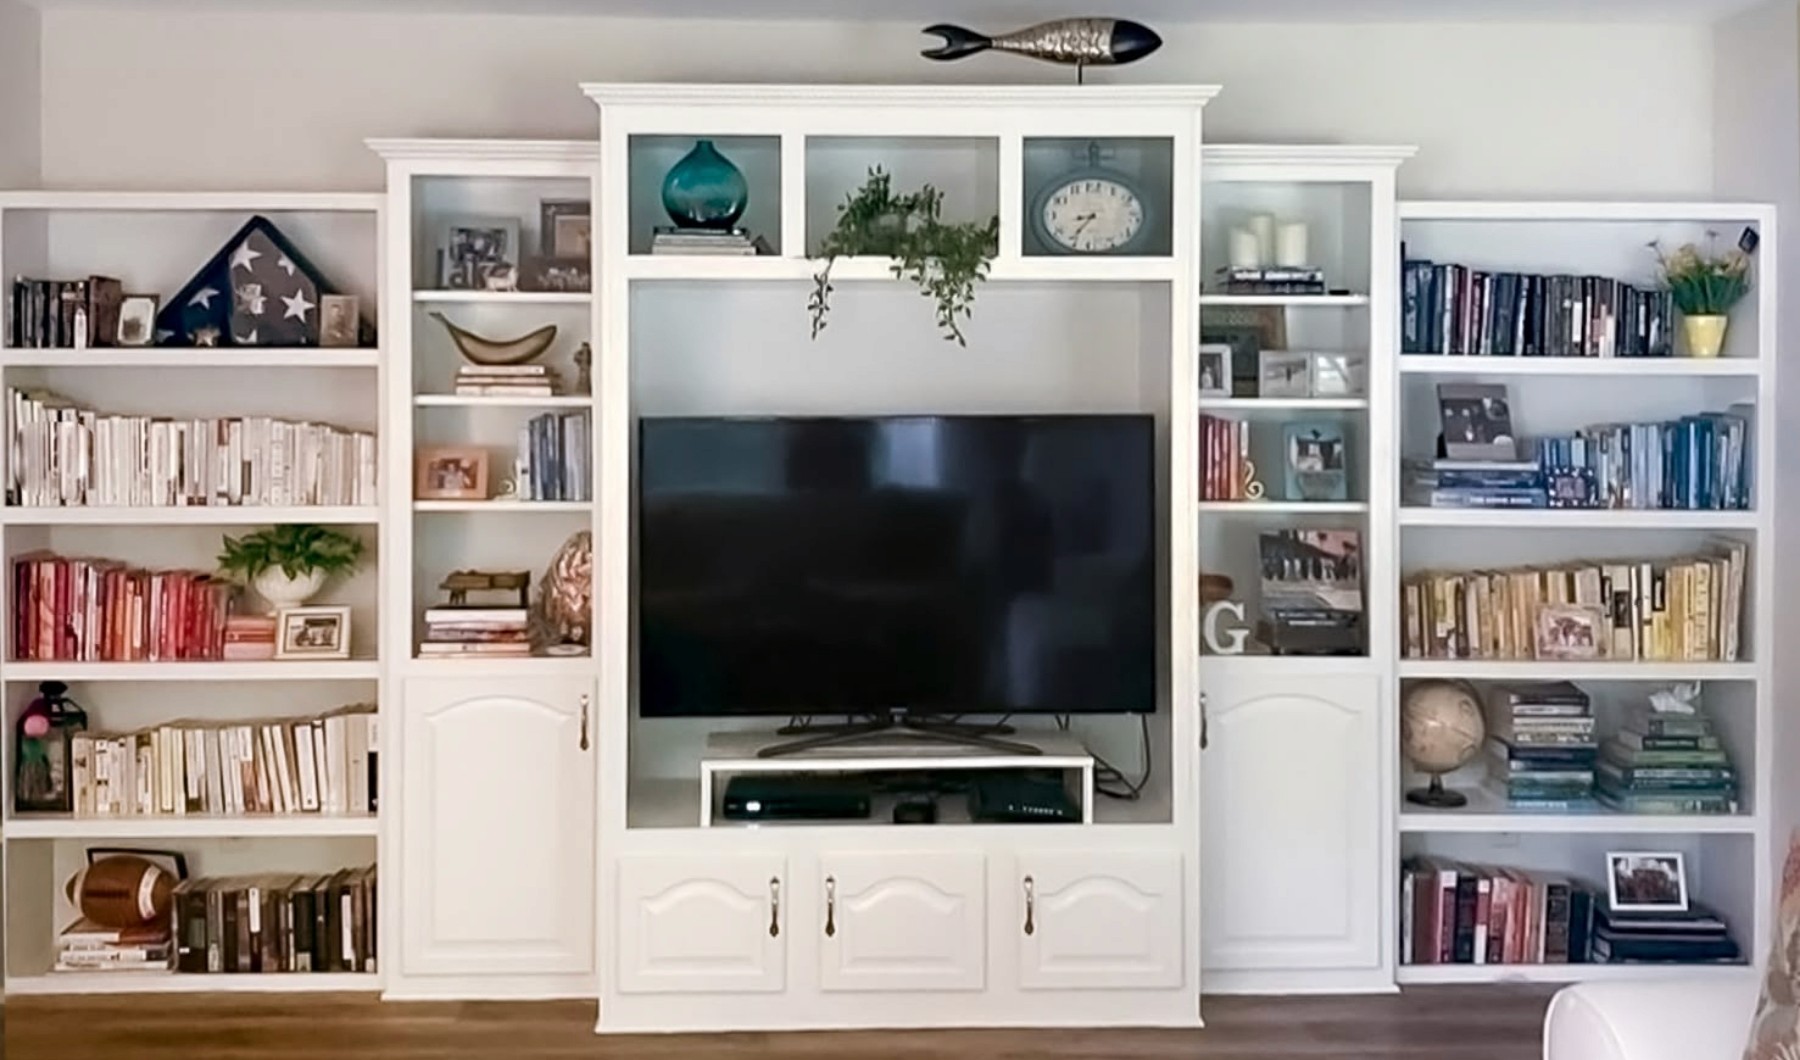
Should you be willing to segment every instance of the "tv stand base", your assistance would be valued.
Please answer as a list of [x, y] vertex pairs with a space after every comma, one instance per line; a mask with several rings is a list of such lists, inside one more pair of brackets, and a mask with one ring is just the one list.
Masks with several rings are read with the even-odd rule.
[[1005, 724], [977, 724], [894, 715], [887, 715], [862, 721], [823, 725], [787, 725], [778, 730], [778, 734], [792, 739], [764, 746], [757, 751], [758, 758], [780, 757], [828, 748], [851, 747], [859, 744], [879, 742], [899, 734], [921, 743], [953, 745], [1016, 755], [1040, 755], [1041, 749], [1031, 744], [1002, 738], [1015, 732]]

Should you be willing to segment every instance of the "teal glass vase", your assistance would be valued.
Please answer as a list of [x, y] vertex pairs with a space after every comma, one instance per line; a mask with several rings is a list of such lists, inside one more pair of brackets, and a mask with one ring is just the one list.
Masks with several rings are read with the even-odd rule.
[[689, 153], [668, 171], [662, 185], [662, 202], [667, 213], [677, 227], [716, 230], [730, 230], [742, 215], [748, 203], [748, 185], [744, 176], [737, 166], [718, 152], [711, 140], [699, 139]]

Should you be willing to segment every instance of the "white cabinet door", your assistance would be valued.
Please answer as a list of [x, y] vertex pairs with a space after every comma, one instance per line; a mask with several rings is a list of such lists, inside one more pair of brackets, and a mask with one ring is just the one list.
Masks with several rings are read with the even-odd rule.
[[982, 990], [985, 983], [985, 857], [978, 852], [898, 852], [826, 854], [820, 857], [819, 923], [814, 929], [820, 931], [820, 988], [827, 991]]
[[1183, 889], [1180, 854], [1175, 852], [1097, 853], [1075, 851], [1024, 853], [1018, 857], [1013, 926], [1018, 942], [1018, 982], [1022, 989], [1121, 989], [1174, 988], [1183, 985]]
[[785, 988], [785, 954], [788, 911], [784, 896], [785, 866], [780, 854], [722, 854], [701, 856], [636, 855], [621, 857], [618, 872], [618, 983], [622, 993], [693, 993], [778, 992]]
[[1203, 784], [1201, 934], [1204, 967], [1219, 970], [1356, 969], [1378, 967], [1381, 914], [1380, 680], [1372, 675], [1253, 677], [1219, 669], [1201, 674], [1211, 738], [1201, 758]]
[[402, 927], [402, 972], [407, 975], [593, 975], [595, 839], [595, 761], [589, 729], [591, 683], [582, 679], [471, 679], [417, 679], [406, 682], [403, 711], [402, 886], [397, 905]]

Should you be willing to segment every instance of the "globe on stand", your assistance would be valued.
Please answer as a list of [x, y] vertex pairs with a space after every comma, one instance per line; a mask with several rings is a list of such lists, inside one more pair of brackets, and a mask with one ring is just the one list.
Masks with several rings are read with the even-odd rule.
[[1485, 740], [1485, 724], [1480, 702], [1470, 687], [1459, 682], [1431, 681], [1411, 685], [1404, 694], [1401, 722], [1402, 752], [1416, 770], [1430, 775], [1429, 787], [1407, 791], [1407, 802], [1435, 808], [1453, 808], [1467, 805], [1466, 796], [1443, 787], [1442, 776], [1466, 765], [1479, 752]]

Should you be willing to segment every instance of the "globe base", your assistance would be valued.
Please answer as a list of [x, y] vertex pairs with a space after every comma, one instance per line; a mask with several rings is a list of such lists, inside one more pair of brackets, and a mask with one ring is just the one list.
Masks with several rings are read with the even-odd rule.
[[1443, 788], [1441, 776], [1433, 776], [1427, 788], [1408, 791], [1405, 797], [1409, 803], [1435, 808], [1458, 808], [1467, 805], [1467, 797], [1460, 793]]

